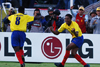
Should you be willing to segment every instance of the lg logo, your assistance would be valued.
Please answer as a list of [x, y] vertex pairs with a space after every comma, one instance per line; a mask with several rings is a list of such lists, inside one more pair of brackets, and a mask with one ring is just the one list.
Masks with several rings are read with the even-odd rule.
[[55, 37], [51, 36], [46, 38], [45, 38], [43, 42], [42, 43], [41, 49], [43, 54], [44, 54], [44, 56], [50, 59], [54, 59], [58, 57], [59, 57], [62, 52], [62, 45], [59, 39]]
[[[51, 36], [46, 38], [45, 38], [43, 42], [42, 43], [41, 49], [43, 54], [43, 55], [49, 59], [54, 59], [59, 57], [62, 52], [62, 45], [59, 39], [55, 37]], [[86, 50], [87, 54], [84, 54], [82, 50], [82, 46], [78, 51], [78, 53], [82, 58], [86, 58], [90, 57], [88, 58], [93, 58], [93, 48], [83, 48]], [[89, 45], [87, 46], [93, 46], [93, 45], [92, 41], [88, 39], [84, 39], [84, 41], [83, 46], [85, 42], [86, 43]], [[66, 39], [66, 46], [70, 44], [70, 39]], [[70, 57], [68, 58], [73, 58], [70, 54]]]

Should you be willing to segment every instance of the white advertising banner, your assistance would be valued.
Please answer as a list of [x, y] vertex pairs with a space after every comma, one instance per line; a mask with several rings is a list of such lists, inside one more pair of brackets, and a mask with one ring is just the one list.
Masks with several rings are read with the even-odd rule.
[[[24, 48], [22, 49], [24, 49], [25, 57], [26, 62], [61, 62], [64, 56], [66, 50], [66, 46], [71, 42], [71, 38], [72, 39], [70, 34], [65, 34], [55, 35], [51, 33], [26, 33], [26, 40], [24, 44]], [[100, 41], [99, 42], [100, 35], [96, 34], [97, 35], [91, 34], [86, 34], [82, 35], [84, 36], [84, 42], [82, 47], [81, 47], [77, 53], [88, 63], [100, 63], [100, 60], [98, 59], [100, 56], [99, 49], [100, 51], [99, 47]], [[10, 33], [1, 32], [0, 35], [0, 61], [18, 61], [15, 54], [13, 49], [11, 45], [11, 33], [9, 32]], [[67, 61], [67, 63], [79, 63], [76, 60], [76, 59], [71, 56], [70, 56]]]

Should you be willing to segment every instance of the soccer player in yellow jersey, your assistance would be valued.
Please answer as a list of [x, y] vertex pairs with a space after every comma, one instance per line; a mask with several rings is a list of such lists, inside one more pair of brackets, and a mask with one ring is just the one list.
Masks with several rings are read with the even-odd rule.
[[72, 56], [78, 60], [84, 67], [90, 67], [90, 65], [84, 62], [81, 57], [77, 54], [78, 49], [82, 46], [84, 40], [82, 34], [81, 30], [76, 22], [72, 21], [72, 15], [68, 14], [65, 16], [65, 23], [62, 24], [60, 28], [56, 31], [53, 30], [53, 27], [50, 27], [50, 29], [54, 34], [58, 35], [58, 34], [66, 29], [70, 32], [72, 36], [72, 40], [70, 44], [66, 47], [66, 52], [62, 62], [60, 64], [56, 63], [54, 64], [58, 67], [64, 67], [66, 61], [70, 55], [70, 51], [71, 51]]
[[18, 60], [21, 65], [21, 67], [25, 67], [25, 64], [24, 61], [25, 63], [24, 58], [24, 53], [23, 49], [25, 38], [26, 40], [26, 36], [25, 32], [27, 28], [27, 23], [33, 21], [34, 19], [34, 17], [28, 15], [24, 15], [24, 7], [20, 7], [19, 6], [18, 11], [20, 13], [12, 15], [8, 17], [8, 19], [10, 22], [10, 27], [12, 32], [11, 39], [12, 46], [16, 54]]

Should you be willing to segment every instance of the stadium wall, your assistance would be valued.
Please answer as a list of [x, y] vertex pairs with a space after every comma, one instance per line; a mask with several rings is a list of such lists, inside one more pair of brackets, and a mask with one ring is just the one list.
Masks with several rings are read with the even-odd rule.
[[[64, 56], [66, 50], [66, 46], [71, 42], [71, 38], [72, 39], [70, 34], [63, 34], [63, 33], [59, 35], [55, 35], [51, 33], [26, 33], [27, 37], [26, 35], [26, 40], [24, 44], [25, 44], [24, 49], [25, 56], [26, 62], [61, 62]], [[81, 47], [77, 53], [83, 58], [83, 60], [87, 62], [88, 63], [100, 63], [100, 60], [98, 59], [100, 56], [100, 49], [99, 44], [100, 46], [100, 40], [99, 42], [100, 35], [96, 34], [83, 34], [84, 38], [84, 42], [82, 47]], [[16, 63], [17, 59], [14, 52], [12, 47], [11, 44], [11, 33], [9, 32], [10, 33], [1, 32], [0, 35], [0, 61], [15, 61]], [[67, 63], [78, 63], [71, 55], [67, 61]]]

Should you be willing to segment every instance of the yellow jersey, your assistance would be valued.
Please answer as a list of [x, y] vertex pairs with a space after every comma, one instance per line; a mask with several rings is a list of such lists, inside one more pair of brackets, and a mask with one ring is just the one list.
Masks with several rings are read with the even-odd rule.
[[75, 34], [72, 32], [73, 27], [75, 29], [75, 33], [77, 30], [78, 34], [78, 37], [81, 37], [82, 35], [82, 34], [81, 30], [76, 22], [72, 21], [71, 25], [69, 27], [68, 24], [66, 22], [62, 24], [60, 28], [59, 27], [58, 32], [61, 32], [65, 30], [66, 29], [71, 33], [72, 37], [72, 38], [76, 38]]
[[25, 32], [27, 28], [27, 23], [33, 21], [34, 21], [34, 17], [33, 16], [25, 15], [21, 13], [17, 13], [19, 14], [15, 14], [8, 17], [8, 20], [10, 20], [10, 27], [11, 31], [24, 31]]

